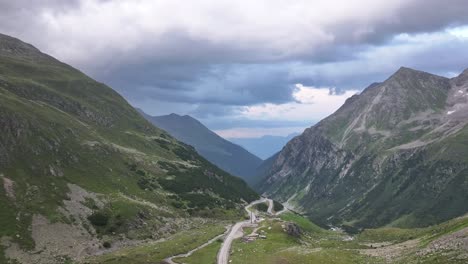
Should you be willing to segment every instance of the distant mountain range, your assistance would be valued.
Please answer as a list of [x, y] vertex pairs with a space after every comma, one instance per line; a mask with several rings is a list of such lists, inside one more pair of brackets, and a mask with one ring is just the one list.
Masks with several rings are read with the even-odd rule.
[[268, 135], [258, 138], [228, 138], [228, 140], [237, 144], [243, 147], [250, 152], [256, 155], [262, 159], [265, 160], [269, 158], [282, 149], [286, 144], [289, 141], [294, 137], [301, 133], [293, 133], [286, 136], [274, 136]]
[[146, 114], [141, 110], [139, 110], [145, 118], [158, 127], [163, 129], [179, 140], [194, 147], [199, 153], [209, 161], [216, 165], [220, 168], [232, 174], [240, 177], [249, 183], [253, 183], [256, 171], [262, 162], [261, 159], [243, 148], [221, 137], [209, 129], [193, 117], [186, 115], [182, 116], [175, 114], [160, 116], [151, 116]]
[[317, 124], [305, 130], [303, 134], [292, 139], [263, 171], [264, 177], [258, 190], [289, 204], [320, 224], [345, 224], [357, 227], [394, 226], [410, 227], [434, 224], [468, 213], [468, 69], [459, 76], [451, 79], [407, 68], [401, 68], [384, 82], [372, 84], [361, 93], [348, 99], [340, 109]]

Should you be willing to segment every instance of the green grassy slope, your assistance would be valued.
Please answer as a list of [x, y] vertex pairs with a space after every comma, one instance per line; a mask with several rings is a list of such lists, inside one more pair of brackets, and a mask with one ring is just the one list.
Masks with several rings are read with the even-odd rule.
[[[367, 229], [357, 235], [350, 235], [340, 230], [334, 231], [322, 229], [302, 216], [290, 213], [285, 213], [278, 219], [268, 218], [261, 223], [257, 232], [266, 236], [266, 239], [257, 239], [253, 241], [246, 242], [241, 239], [234, 241], [231, 256], [232, 263], [263, 263], [267, 264], [278, 263], [324, 263], [341, 263], [345, 264], [372, 263], [465, 263], [468, 259], [465, 240], [468, 236], [468, 217], [457, 218], [437, 225], [421, 228], [408, 229], [388, 227], [373, 229]], [[300, 228], [302, 233], [299, 237], [289, 235], [284, 227], [289, 223], [296, 223]]]
[[[69, 196], [70, 184], [79, 186], [89, 193], [96, 193], [98, 198], [83, 202], [94, 214], [100, 214], [105, 220], [91, 228], [90, 234], [99, 238], [107, 236], [111, 240], [122, 234], [129, 239], [159, 238], [188, 226], [172, 219], [188, 219], [192, 217], [226, 218], [231, 219], [242, 215], [241, 204], [254, 200], [259, 196], [248, 187], [244, 181], [221, 170], [204, 159], [191, 147], [179, 142], [148, 122], [119, 95], [110, 88], [91, 79], [82, 73], [42, 53], [33, 47], [7, 36], [0, 35], [0, 135], [0, 181], [4, 188], [0, 188], [1, 222], [0, 236], [10, 240], [26, 250], [34, 249], [36, 242], [32, 237], [34, 230], [31, 226], [34, 216], [43, 215], [52, 223], [63, 223], [71, 226], [92, 225], [85, 215], [63, 213], [67, 201], [73, 202], [74, 198]], [[104, 205], [96, 206], [100, 201]]]

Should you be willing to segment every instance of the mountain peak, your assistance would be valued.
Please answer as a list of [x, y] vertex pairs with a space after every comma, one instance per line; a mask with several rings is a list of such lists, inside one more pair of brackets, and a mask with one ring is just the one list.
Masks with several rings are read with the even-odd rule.
[[16, 38], [6, 35], [0, 33], [0, 55], [7, 56], [13, 56], [30, 57], [45, 56], [39, 50], [30, 44], [24, 42]]
[[397, 72], [419, 72], [419, 71], [408, 67], [402, 66], [401, 66]]
[[240, 177], [252, 183], [257, 168], [260, 164], [263, 161], [240, 146], [233, 143], [221, 137], [207, 127], [195, 118], [189, 115], [180, 115], [173, 113], [172, 114], [161, 116], [152, 116], [146, 115], [146, 118], [156, 126], [166, 131], [174, 137], [179, 140], [194, 147], [202, 156], [222, 169], [232, 174]]
[[458, 76], [452, 79], [455, 81], [455, 85], [460, 86], [464, 86], [467, 82], [468, 84], [468, 68], [467, 68]]
[[[384, 83], [389, 84], [393, 86], [396, 85], [404, 90], [414, 89], [418, 87], [424, 90], [435, 88], [435, 89], [439, 89], [442, 87], [447, 88], [448, 83], [449, 79], [445, 77], [433, 74], [423, 71], [413, 69], [406, 67], [400, 67], [396, 72], [387, 79]], [[442, 83], [446, 83], [443, 86]]]
[[432, 75], [432, 74], [425, 72], [402, 66], [392, 75], [390, 76], [389, 80], [399, 79], [403, 78], [407, 78], [413, 76], [424, 74], [425, 75]]
[[189, 115], [180, 115], [175, 113], [171, 113], [171, 114], [164, 116], [159, 116], [164, 118], [164, 117], [175, 120], [181, 120], [181, 121], [194, 123], [202, 125], [198, 120], [193, 117]]
[[468, 68], [464, 70], [459, 76], [466, 77], [468, 77]]
[[181, 117], [181, 116], [175, 113], [172, 113], [167, 116], [171, 117], [175, 117], [173, 118], [177, 117]]

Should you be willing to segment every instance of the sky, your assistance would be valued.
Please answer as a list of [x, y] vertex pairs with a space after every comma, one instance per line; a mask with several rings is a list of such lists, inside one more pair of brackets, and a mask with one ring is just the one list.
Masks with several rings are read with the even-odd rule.
[[383, 81], [400, 67], [404, 66], [450, 77], [455, 76], [468, 67], [468, 0], [266, 0], [193, 0], [189, 1], [167, 0], [0, 0], [0, 32], [23, 40], [34, 45], [43, 51], [81, 70], [92, 77], [111, 86], [121, 94], [133, 105], [152, 115], [162, 115], [172, 113], [192, 115], [222, 136], [229, 138], [246, 138], [267, 135], [287, 135], [293, 132], [300, 132], [338, 109], [348, 97], [360, 92], [372, 83]]

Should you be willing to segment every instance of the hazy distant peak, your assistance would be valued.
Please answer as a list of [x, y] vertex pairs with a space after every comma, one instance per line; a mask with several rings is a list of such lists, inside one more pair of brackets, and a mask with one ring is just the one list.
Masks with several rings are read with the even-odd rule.
[[189, 115], [181, 115], [173, 113], [161, 116], [153, 116], [145, 115], [143, 111], [138, 110], [151, 122], [158, 127], [165, 130], [174, 137], [179, 140], [193, 146], [202, 156], [222, 169], [234, 175], [239, 176], [248, 181], [252, 181], [256, 169], [262, 161], [260, 158], [254, 155], [243, 148], [221, 137], [212, 131], [196, 119]]

